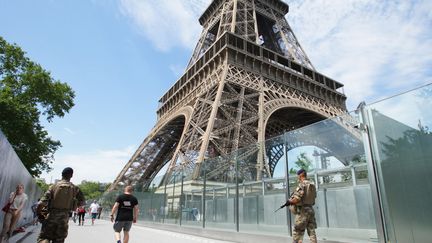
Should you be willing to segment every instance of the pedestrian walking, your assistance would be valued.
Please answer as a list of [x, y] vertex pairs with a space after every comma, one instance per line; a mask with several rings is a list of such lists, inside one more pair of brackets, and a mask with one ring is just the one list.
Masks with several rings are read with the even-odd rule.
[[15, 229], [16, 224], [20, 218], [22, 210], [26, 203], [28, 198], [24, 191], [24, 184], [17, 184], [15, 192], [10, 192], [10, 196], [6, 204], [2, 209], [5, 213], [3, 221], [3, 225], [2, 230], [0, 234], [0, 242], [7, 241], [10, 237]]
[[85, 207], [83, 204], [82, 206], [78, 207], [77, 211], [79, 226], [83, 226], [84, 224], [84, 220], [86, 212]]
[[290, 206], [290, 210], [295, 214], [295, 221], [293, 233], [293, 243], [299, 243], [303, 242], [303, 237], [306, 229], [311, 243], [317, 243], [317, 238], [315, 230], [317, 227], [314, 210], [312, 206], [315, 204], [316, 193], [316, 189], [315, 185], [310, 182], [307, 178], [307, 172], [303, 169], [299, 169], [297, 173], [299, 183], [297, 187], [288, 201], [280, 207]]
[[111, 222], [115, 222], [113, 226], [115, 232], [115, 236], [117, 243], [121, 243], [121, 232], [123, 229], [123, 243], [128, 243], [129, 239], [129, 232], [132, 226], [132, 223], [136, 223], [139, 209], [138, 208], [138, 201], [136, 197], [132, 195], [133, 190], [133, 186], [126, 186], [124, 190], [124, 194], [118, 196], [114, 205], [111, 211]]
[[77, 210], [78, 208], [72, 212], [72, 219], [74, 223], [76, 223], [77, 215]]
[[69, 212], [75, 210], [77, 206], [84, 204], [84, 196], [77, 186], [70, 182], [73, 175], [73, 168], [67, 167], [62, 172], [62, 180], [49, 187], [39, 202], [37, 210], [39, 219], [41, 220], [42, 226], [40, 233], [37, 240], [38, 243], [63, 243], [68, 234]]
[[99, 205], [98, 211], [97, 214], [98, 212], [97, 219], [100, 219], [101, 215], [103, 209], [101, 205]]
[[92, 225], [94, 225], [94, 221], [96, 220], [98, 213], [99, 205], [95, 199], [91, 205], [90, 204], [89, 211], [90, 215], [91, 213]]
[[33, 219], [32, 224], [34, 225], [38, 225], [37, 209], [37, 208], [40, 198], [31, 206], [31, 208], [33, 215]]

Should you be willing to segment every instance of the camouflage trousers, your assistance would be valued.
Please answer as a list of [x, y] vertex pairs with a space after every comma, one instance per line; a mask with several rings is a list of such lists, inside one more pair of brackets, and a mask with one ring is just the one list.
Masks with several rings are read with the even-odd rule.
[[301, 207], [298, 214], [296, 214], [293, 235], [293, 242], [296, 243], [300, 243], [303, 241], [303, 237], [306, 229], [309, 236], [310, 240], [311, 243], [317, 243], [317, 239], [315, 230], [317, 227], [315, 217], [315, 213], [312, 207], [306, 206], [308, 207]]
[[48, 214], [46, 219], [42, 223], [42, 227], [39, 236], [37, 240], [38, 243], [63, 243], [68, 234], [68, 229], [69, 211], [53, 211]]

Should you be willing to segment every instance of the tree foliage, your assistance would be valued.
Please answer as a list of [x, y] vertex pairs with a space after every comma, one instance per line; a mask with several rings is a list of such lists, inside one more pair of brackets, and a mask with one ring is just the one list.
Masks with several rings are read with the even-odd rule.
[[88, 200], [97, 199], [101, 197], [103, 193], [103, 192], [107, 190], [110, 184], [111, 183], [104, 183], [88, 181], [81, 181], [83, 182], [79, 185], [78, 186], [83, 193], [87, 201]]
[[[349, 163], [352, 165], [363, 164], [367, 163], [366, 162], [366, 157], [365, 159], [364, 155], [355, 155], [351, 160]], [[364, 171], [356, 171], [356, 179], [364, 179], [368, 178], [368, 171], [366, 170], [362, 170]], [[352, 181], [352, 172], [342, 172], [341, 174], [342, 178], [341, 176], [342, 181]]]
[[61, 143], [49, 137], [48, 133], [40, 123], [41, 118], [47, 119], [50, 123], [54, 117], [62, 117], [72, 108], [74, 104], [73, 100], [75, 95], [72, 89], [66, 84], [52, 78], [49, 72], [45, 70], [38, 64], [27, 58], [21, 48], [14, 44], [9, 44], [0, 36], [0, 128], [6, 136], [17, 154], [25, 166], [33, 176], [39, 176], [41, 172], [50, 170], [54, 152], [61, 146]]
[[41, 189], [43, 193], [47, 191], [50, 185], [51, 184], [47, 184], [44, 179], [36, 179], [36, 183]]
[[291, 168], [289, 172], [291, 174], [296, 174], [297, 170], [302, 169], [306, 170], [308, 173], [312, 168], [312, 162], [305, 152], [302, 152], [301, 154], [297, 156], [297, 160], [295, 162], [295, 168]]
[[386, 165], [402, 161], [413, 164], [412, 160], [413, 161], [417, 162], [426, 160], [432, 157], [432, 151], [429, 149], [432, 145], [432, 133], [427, 126], [423, 126], [419, 124], [419, 130], [413, 129], [404, 131], [402, 137], [395, 139], [388, 137], [388, 142], [382, 144], [383, 148], [383, 152], [386, 157], [382, 163]]

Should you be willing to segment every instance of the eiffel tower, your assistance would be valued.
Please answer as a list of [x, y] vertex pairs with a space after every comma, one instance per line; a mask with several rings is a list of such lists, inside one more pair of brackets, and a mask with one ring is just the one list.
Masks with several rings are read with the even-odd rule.
[[[213, 0], [199, 19], [203, 29], [195, 49], [184, 74], [159, 100], [160, 105], [157, 111], [157, 123], [114, 181], [109, 190], [113, 190], [118, 186], [130, 184], [147, 189], [157, 174], [166, 164], [167, 174], [179, 169], [190, 171], [188, 180], [198, 179], [203, 161], [207, 158], [227, 155], [249, 145], [260, 143], [285, 131], [293, 130], [346, 112], [346, 96], [340, 91], [342, 84], [317, 72], [301, 46], [284, 16], [288, 13], [289, 5], [279, 0]], [[265, 159], [270, 150], [259, 145], [253, 148], [244, 150], [244, 154], [255, 154], [253, 168], [248, 175], [249, 179], [256, 180], [272, 177], [277, 160]], [[231, 168], [229, 164], [213, 165], [215, 174], [224, 173]]]

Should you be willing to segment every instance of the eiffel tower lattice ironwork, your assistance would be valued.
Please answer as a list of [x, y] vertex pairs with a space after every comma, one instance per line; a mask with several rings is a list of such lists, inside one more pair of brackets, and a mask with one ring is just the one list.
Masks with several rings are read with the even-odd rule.
[[[160, 106], [157, 112], [158, 120], [154, 127], [114, 181], [110, 191], [120, 185], [131, 184], [147, 188], [163, 166], [169, 165], [167, 174], [180, 168], [188, 170], [192, 180], [197, 178], [204, 159], [219, 156], [224, 156], [243, 147], [260, 142], [277, 135], [327, 118], [345, 113], [345, 95], [339, 91], [343, 85], [317, 72], [301, 46], [284, 16], [288, 13], [288, 5], [279, 0], [214, 0], [198, 20], [204, 28], [184, 74], [160, 99]], [[275, 145], [271, 151], [260, 145], [245, 151], [239, 157], [256, 153], [253, 169], [246, 172], [249, 179], [259, 180], [265, 177], [272, 177], [277, 161], [280, 157], [280, 145]], [[214, 170], [210, 174], [215, 176], [230, 169], [230, 165], [213, 165]]]

